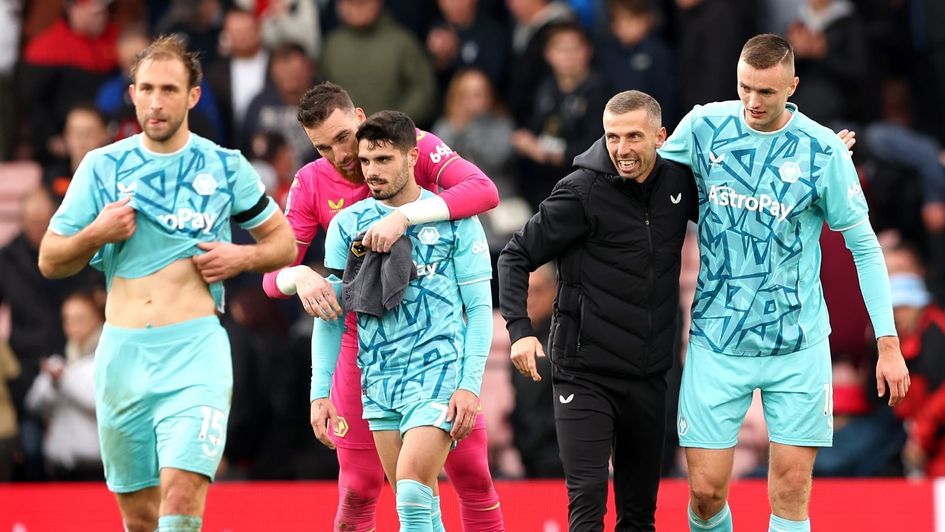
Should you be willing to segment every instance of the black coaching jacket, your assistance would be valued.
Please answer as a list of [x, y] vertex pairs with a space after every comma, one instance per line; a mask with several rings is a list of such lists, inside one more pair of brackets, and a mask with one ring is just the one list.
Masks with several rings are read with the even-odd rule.
[[598, 373], [626, 377], [646, 377], [664, 372], [671, 367], [679, 297], [680, 256], [688, 219], [696, 220], [698, 205], [697, 191], [691, 170], [683, 165], [657, 157], [652, 173], [642, 185], [619, 176], [609, 157], [603, 137], [573, 161], [577, 169], [557, 183], [550, 196], [542, 202], [538, 211], [503, 249], [498, 261], [499, 302], [512, 342], [534, 334], [526, 310], [529, 273], [548, 261], [557, 260], [558, 281], [549, 342], [551, 359], [555, 367], [575, 373]]

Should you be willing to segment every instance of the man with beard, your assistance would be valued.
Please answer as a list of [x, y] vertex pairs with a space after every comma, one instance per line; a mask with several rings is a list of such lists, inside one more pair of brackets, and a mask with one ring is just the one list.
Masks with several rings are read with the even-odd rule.
[[[90, 152], [79, 166], [61, 207], [53, 217], [40, 248], [39, 269], [48, 278], [72, 276], [88, 263], [105, 272], [108, 289], [105, 324], [96, 356], [96, 407], [107, 486], [116, 494], [126, 531], [188, 531], [200, 529], [207, 491], [223, 452], [232, 386], [232, 373], [228, 339], [214, 312], [222, 310], [222, 281], [244, 271], [265, 272], [288, 264], [294, 256], [293, 233], [248, 162], [238, 152], [221, 147], [190, 132], [186, 115], [200, 99], [201, 64], [178, 37], [160, 37], [139, 55], [132, 68], [130, 92], [143, 133]], [[231, 244], [230, 220], [248, 230], [257, 242], [251, 246]]]
[[[385, 110], [370, 117], [357, 129], [358, 157], [371, 197], [339, 213], [330, 223], [326, 239], [325, 267], [335, 276], [345, 278], [345, 304], [358, 318], [358, 366], [362, 368], [361, 387], [364, 419], [368, 422], [383, 468], [395, 489], [401, 530], [442, 530], [436, 481], [452, 445], [469, 435], [477, 424], [482, 376], [492, 337], [491, 300], [491, 264], [484, 232], [476, 217], [427, 223], [409, 228], [382, 268], [383, 305], [370, 305], [371, 284], [358, 272], [344, 271], [353, 267], [349, 252], [355, 257], [367, 255], [359, 268], [367, 270], [371, 252], [361, 245], [361, 233], [393, 209], [434, 195], [418, 185], [413, 172], [419, 158], [415, 126], [406, 114]], [[313, 418], [324, 415], [334, 428], [339, 427], [333, 404], [328, 398], [333, 373], [341, 350], [344, 320], [315, 320], [312, 348], [312, 384]], [[318, 439], [330, 446], [325, 423], [312, 423]], [[403, 267], [401, 276], [387, 275]], [[396, 296], [387, 297], [389, 287]]]

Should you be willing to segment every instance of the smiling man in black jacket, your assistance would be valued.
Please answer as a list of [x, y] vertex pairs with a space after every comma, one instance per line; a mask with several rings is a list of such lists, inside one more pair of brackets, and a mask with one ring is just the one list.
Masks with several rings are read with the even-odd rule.
[[666, 137], [658, 101], [640, 91], [626, 91], [612, 97], [603, 112], [604, 136], [573, 161], [577, 169], [560, 181], [535, 214], [502, 251], [498, 262], [500, 307], [512, 340], [511, 357], [517, 371], [539, 381], [535, 358], [546, 356], [530, 325], [526, 309], [529, 272], [554, 259], [558, 264], [557, 290], [549, 343], [552, 357], [556, 430], [569, 496], [569, 531], [603, 531], [610, 457], [613, 461], [618, 531], [653, 531], [666, 415], [666, 372], [671, 368], [679, 295], [680, 254], [688, 220], [696, 219], [698, 198], [690, 168], [661, 158], [655, 153]]

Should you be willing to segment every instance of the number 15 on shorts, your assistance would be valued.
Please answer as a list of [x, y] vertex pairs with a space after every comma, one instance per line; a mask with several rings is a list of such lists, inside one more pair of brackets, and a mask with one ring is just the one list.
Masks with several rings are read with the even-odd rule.
[[223, 429], [224, 411], [207, 406], [200, 407], [202, 415], [202, 423], [198, 438], [202, 443], [202, 449], [204, 454], [209, 457], [214, 457], [219, 453], [224, 436]]

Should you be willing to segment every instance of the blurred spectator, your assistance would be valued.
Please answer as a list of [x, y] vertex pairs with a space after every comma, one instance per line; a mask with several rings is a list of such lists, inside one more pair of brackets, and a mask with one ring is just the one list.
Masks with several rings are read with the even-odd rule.
[[475, 164], [495, 182], [502, 198], [516, 194], [515, 182], [511, 174], [512, 149], [510, 139], [513, 129], [513, 122], [502, 110], [489, 79], [483, 71], [476, 68], [466, 68], [456, 73], [447, 89], [444, 115], [435, 122], [432, 132], [466, 159]]
[[218, 49], [224, 16], [224, 9], [221, 0], [171, 0], [169, 8], [154, 25], [154, 35], [177, 34], [184, 37], [189, 50], [200, 53], [201, 62], [206, 66], [214, 64], [220, 55]]
[[106, 0], [67, 0], [65, 16], [29, 42], [24, 52], [20, 83], [20, 102], [28, 110], [29, 136], [33, 157], [44, 162], [55, 156], [61, 157], [66, 155], [60, 132], [63, 127], [68, 109], [77, 102], [94, 99], [97, 89], [118, 66], [115, 48], [119, 27], [110, 21]]
[[[555, 428], [551, 371], [551, 361], [546, 357], [536, 358], [537, 369], [543, 380], [536, 382], [514, 370], [510, 372], [515, 394], [515, 406], [510, 416], [515, 446], [519, 449], [527, 478], [546, 478], [563, 477], [563, 469], [560, 461]], [[541, 341], [546, 353], [550, 353], [547, 344], [550, 331], [553, 303], [556, 293], [556, 270], [553, 264], [547, 263], [530, 274], [528, 287], [527, 310], [535, 334]]]
[[269, 78], [267, 71], [269, 67], [269, 53], [262, 43], [260, 24], [252, 12], [232, 8], [226, 14], [220, 40], [224, 55], [208, 68], [206, 79], [213, 91], [222, 116], [225, 131], [223, 135], [230, 147], [238, 147], [239, 135], [247, 110], [252, 100], [266, 88], [266, 83]]
[[[95, 102], [99, 110], [105, 116], [113, 133], [112, 140], [118, 140], [139, 133], [141, 130], [128, 89], [130, 83], [130, 70], [136, 55], [150, 44], [151, 38], [145, 26], [133, 25], [124, 28], [118, 37], [116, 49], [121, 72], [106, 81], [98, 90]], [[196, 106], [189, 112], [188, 123], [191, 131], [216, 142], [220, 140], [223, 129], [223, 122], [212, 90], [206, 80], [202, 80], [200, 98]]]
[[[29, 0], [22, 3], [24, 10], [23, 36], [25, 41], [31, 40], [54, 24], [60, 17], [64, 8], [68, 5], [71, 0]], [[109, 9], [112, 21], [120, 27], [143, 20], [146, 10], [145, 2], [155, 3], [149, 0], [101, 0]]]
[[736, 70], [737, 62], [732, 59], [739, 57], [744, 40], [738, 25], [736, 12], [728, 0], [676, 0], [679, 18], [678, 25], [679, 42], [677, 43], [681, 92], [680, 97], [683, 113], [688, 112], [695, 105], [710, 102], [732, 100], [736, 95]]
[[931, 302], [931, 298], [919, 276], [913, 273], [897, 273], [890, 276], [891, 286], [893, 290], [895, 318], [910, 373], [912, 384], [909, 395], [896, 408], [897, 415], [909, 421], [909, 437], [903, 456], [906, 469], [914, 474], [936, 477], [945, 476], [945, 449], [942, 445], [942, 435], [945, 428], [945, 389], [941, 385], [945, 378], [945, 311], [939, 306]]
[[[913, 129], [908, 86], [900, 82], [887, 82], [884, 88], [883, 109], [884, 121], [871, 124], [865, 129], [865, 147], [881, 162], [888, 166], [877, 168], [871, 177], [872, 194], [884, 207], [882, 214], [902, 232], [916, 240], [927, 250], [930, 269], [929, 281], [934, 294], [940, 301], [945, 301], [945, 148], [933, 137], [921, 133]], [[916, 235], [910, 235], [909, 227], [904, 227], [904, 217], [916, 215], [917, 210], [920, 214], [921, 232]], [[919, 197], [909, 201], [909, 191], [917, 187], [903, 180], [902, 171], [918, 176]], [[896, 201], [895, 208], [890, 208], [889, 201]]]
[[0, 482], [8, 482], [12, 480], [13, 476], [14, 463], [17, 458], [19, 446], [17, 416], [7, 382], [19, 376], [20, 368], [15, 355], [6, 341], [0, 340]]
[[868, 44], [863, 26], [856, 13], [854, 5], [849, 0], [809, 0], [801, 6], [797, 20], [788, 27], [787, 38], [794, 50], [796, 75], [802, 80], [791, 99], [804, 114], [817, 121], [828, 126], [842, 120], [852, 120], [869, 118], [855, 106], [863, 101], [861, 96], [867, 92], [863, 86], [869, 78]]
[[91, 294], [77, 293], [66, 297], [62, 309], [62, 321], [66, 339], [65, 357], [54, 355], [43, 359], [41, 369], [26, 397], [26, 406], [33, 414], [46, 419], [46, 432], [44, 440], [44, 454], [49, 479], [57, 481], [104, 480], [95, 414], [94, 357], [104, 322], [104, 313]]
[[494, 87], [502, 86], [504, 69], [508, 58], [510, 43], [510, 37], [505, 26], [478, 11], [479, 0], [437, 0], [443, 19], [428, 33], [426, 41], [427, 50], [432, 57], [440, 88], [446, 87], [457, 71], [469, 67], [476, 67], [486, 74]]
[[14, 68], [18, 59], [20, 38], [21, 16], [21, 0], [0, 0], [0, 161], [5, 161], [11, 158], [15, 138], [16, 126], [16, 90], [14, 82]]
[[[858, 367], [849, 360], [835, 360], [832, 366], [833, 396], [833, 446], [819, 449], [812, 474], [819, 477], [863, 477], [889, 474], [893, 463], [898, 462], [898, 456], [905, 440], [902, 424], [885, 404], [876, 404], [866, 400], [865, 391], [872, 389], [875, 396], [875, 379], [867, 379], [866, 369], [870, 364]], [[914, 391], [910, 387], [909, 396]]]
[[550, 193], [554, 184], [566, 174], [574, 157], [604, 134], [600, 117], [611, 91], [597, 71], [591, 68], [592, 47], [585, 33], [576, 23], [568, 22], [550, 26], [547, 30], [545, 57], [551, 68], [551, 74], [542, 81], [533, 97], [535, 102], [527, 127], [513, 132], [512, 145], [523, 160], [519, 188], [534, 210]]
[[515, 21], [512, 38], [512, 56], [508, 65], [508, 84], [505, 96], [505, 101], [517, 126], [525, 127], [532, 113], [532, 104], [538, 84], [551, 72], [545, 58], [545, 31], [548, 26], [556, 23], [574, 20], [574, 15], [567, 3], [557, 0], [506, 0], [506, 4]]
[[435, 75], [428, 57], [416, 37], [397, 23], [387, 14], [382, 12], [383, 0], [338, 0], [336, 6], [342, 25], [332, 31], [326, 38], [321, 67], [324, 78], [343, 86], [368, 114], [387, 109], [399, 110], [409, 115], [421, 128], [432, 123], [437, 108]]
[[92, 150], [108, 144], [109, 138], [104, 119], [97, 109], [89, 103], [79, 103], [72, 108], [67, 115], [64, 129], [62, 135], [65, 145], [67, 158], [59, 158], [46, 165], [43, 170], [43, 181], [58, 202], [64, 197], [73, 175], [79, 164], [88, 152]]
[[679, 120], [677, 99], [675, 58], [670, 48], [654, 29], [657, 15], [650, 0], [607, 0], [609, 30], [596, 47], [597, 62], [614, 92], [633, 89], [645, 92], [659, 101], [662, 109], [663, 125], [671, 131]]
[[264, 91], [255, 97], [249, 105], [243, 124], [239, 145], [245, 153], [251, 153], [251, 141], [257, 133], [268, 131], [277, 131], [289, 142], [296, 157], [295, 164], [296, 168], [316, 158], [316, 152], [304, 129], [300, 127], [297, 118], [298, 103], [306, 90], [312, 86], [315, 76], [315, 66], [300, 45], [292, 43], [283, 43], [272, 51], [269, 73], [271, 80]]
[[918, 129], [936, 136], [940, 143], [945, 143], [945, 105], [942, 98], [945, 93], [945, 19], [945, 3], [940, 0], [911, 0], [906, 3], [911, 24], [911, 57], [913, 64], [913, 73], [912, 84], [915, 90], [916, 125]]
[[288, 43], [295, 43], [302, 47], [309, 58], [313, 60], [317, 59], [321, 45], [321, 31], [319, 14], [315, 0], [234, 0], [235, 5], [243, 9], [255, 13], [262, 21], [262, 40], [268, 48], [274, 49], [281, 44]]
[[796, 19], [801, 7], [807, 0], [760, 0], [759, 12], [758, 27], [760, 33], [771, 33], [783, 36], [787, 34], [788, 28]]
[[267, 193], [275, 199], [280, 207], [285, 210], [291, 185], [298, 166], [294, 152], [281, 133], [272, 131], [255, 134], [251, 142], [251, 162], [253, 166], [260, 175], [267, 189]]
[[39, 372], [41, 359], [55, 353], [63, 352], [65, 341], [60, 313], [64, 296], [71, 292], [104, 285], [101, 274], [88, 268], [75, 277], [59, 280], [47, 280], [38, 271], [38, 248], [54, 210], [54, 204], [47, 189], [41, 187], [28, 192], [21, 204], [22, 232], [9, 244], [0, 250], [0, 304], [9, 305], [11, 321], [10, 345], [18, 358], [21, 368], [20, 376], [10, 382], [11, 395], [19, 417], [21, 442], [27, 463], [22, 477], [25, 481], [42, 479], [41, 426], [39, 420], [24, 411], [24, 399], [28, 389]]

